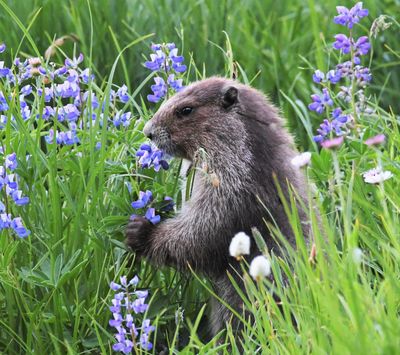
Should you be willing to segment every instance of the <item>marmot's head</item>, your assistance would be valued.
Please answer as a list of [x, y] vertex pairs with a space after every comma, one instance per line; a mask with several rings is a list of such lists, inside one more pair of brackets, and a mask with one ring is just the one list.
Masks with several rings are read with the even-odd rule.
[[291, 142], [291, 138], [282, 127], [282, 122], [275, 108], [270, 104], [262, 93], [246, 85], [241, 84], [233, 80], [216, 77], [212, 77], [192, 84], [173, 96], [162, 105], [154, 116], [144, 127], [144, 132], [157, 146], [168, 154], [192, 160], [199, 149], [204, 149], [212, 158], [225, 157], [229, 159], [243, 159], [250, 149], [256, 156], [256, 150], [261, 149], [263, 154], [268, 150], [283, 144], [287, 145]]
[[226, 147], [232, 144], [236, 139], [243, 139], [244, 128], [238, 117], [241, 97], [240, 89], [242, 85], [232, 80], [214, 77], [194, 83], [173, 96], [163, 104], [151, 120], [144, 126], [144, 132], [159, 148], [172, 155], [189, 159], [193, 159], [194, 154], [198, 149], [202, 148], [211, 153], [216, 151], [221, 147]]

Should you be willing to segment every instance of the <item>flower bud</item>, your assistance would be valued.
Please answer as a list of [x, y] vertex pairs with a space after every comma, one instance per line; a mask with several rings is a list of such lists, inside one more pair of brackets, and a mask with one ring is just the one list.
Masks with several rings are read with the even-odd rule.
[[252, 261], [250, 265], [249, 273], [253, 278], [254, 280], [259, 281], [266, 277], [270, 275], [271, 271], [271, 266], [270, 262], [265, 256], [261, 255], [256, 257], [252, 260]]
[[247, 234], [243, 232], [239, 232], [233, 237], [229, 247], [229, 251], [230, 255], [234, 257], [238, 260], [240, 260], [241, 259], [243, 255], [246, 255], [250, 254], [250, 238]]

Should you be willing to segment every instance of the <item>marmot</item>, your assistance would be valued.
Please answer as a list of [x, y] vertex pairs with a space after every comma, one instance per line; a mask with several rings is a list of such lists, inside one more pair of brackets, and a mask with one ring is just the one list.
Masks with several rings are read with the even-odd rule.
[[[234, 276], [236, 268], [241, 275], [239, 263], [229, 255], [229, 245], [234, 235], [241, 231], [251, 235], [251, 228], [256, 227], [260, 230], [269, 249], [274, 249], [275, 255], [281, 252], [269, 234], [264, 219], [277, 224], [290, 243], [294, 246], [295, 240], [281, 201], [278, 195], [273, 176], [279, 181], [284, 194], [288, 197], [287, 183], [291, 184], [307, 205], [306, 179], [300, 170], [291, 165], [290, 160], [297, 154], [291, 137], [285, 128], [276, 108], [272, 106], [261, 92], [232, 80], [217, 77], [213, 77], [191, 84], [165, 102], [151, 120], [145, 125], [144, 132], [158, 147], [171, 155], [199, 163], [199, 151], [205, 152], [208, 169], [217, 181], [213, 183], [207, 174], [196, 173], [192, 196], [175, 217], [153, 225], [141, 216], [129, 222], [126, 233], [128, 246], [139, 255], [147, 258], [157, 265], [169, 265], [181, 270], [187, 270], [189, 264], [193, 270], [209, 277], [217, 295], [239, 310], [242, 302], [227, 276], [227, 270]], [[216, 301], [212, 307], [212, 333], [216, 334], [231, 317], [231, 313]], [[251, 254], [248, 261], [260, 253], [252, 239]], [[299, 206], [299, 214], [302, 221], [306, 222], [306, 214]], [[303, 222], [304, 236], [309, 235], [308, 224]]]

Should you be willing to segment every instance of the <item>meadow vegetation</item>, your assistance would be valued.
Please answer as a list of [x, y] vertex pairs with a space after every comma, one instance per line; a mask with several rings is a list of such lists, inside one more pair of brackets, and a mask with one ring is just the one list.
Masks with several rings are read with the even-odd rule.
[[[400, 350], [400, 163], [399, 104], [400, 79], [399, 14], [397, 1], [365, 1], [362, 8], [370, 10], [354, 26], [334, 20], [337, 5], [352, 7], [354, 3], [243, 0], [122, 1], [112, 0], [30, 1], [0, 0], [0, 188], [0, 352], [5, 354], [36, 353], [64, 354], [105, 353], [124, 349], [122, 340], [113, 334], [120, 324], [119, 314], [136, 326], [135, 353], [156, 353], [162, 349], [170, 353], [244, 353], [323, 354], [394, 354]], [[241, 291], [246, 309], [255, 317], [255, 323], [239, 314], [244, 324], [241, 341], [229, 327], [210, 341], [205, 335], [208, 313], [207, 302], [213, 292], [203, 275], [181, 274], [170, 268], [157, 269], [128, 252], [124, 244], [124, 230], [131, 214], [143, 214], [155, 224], [173, 213], [190, 194], [190, 183], [185, 192], [179, 173], [181, 160], [169, 160], [146, 140], [141, 130], [163, 100], [189, 83], [211, 75], [234, 77], [265, 92], [286, 118], [299, 150], [312, 152], [298, 163], [309, 177], [312, 206], [307, 206], [315, 237], [308, 246], [304, 241], [293, 197], [284, 204], [298, 243], [295, 251], [276, 227], [270, 224], [271, 235], [280, 241], [287, 258], [279, 258], [265, 249], [257, 230], [253, 234], [277, 282], [273, 284], [249, 271], [249, 265], [242, 263], [247, 293]], [[153, 56], [161, 48], [174, 65], [175, 77], [162, 76]], [[127, 294], [133, 304], [129, 313], [120, 306]], [[160, 74], [165, 82], [154, 80]], [[285, 288], [279, 280], [288, 280]], [[155, 44], [170, 43], [159, 48]]]

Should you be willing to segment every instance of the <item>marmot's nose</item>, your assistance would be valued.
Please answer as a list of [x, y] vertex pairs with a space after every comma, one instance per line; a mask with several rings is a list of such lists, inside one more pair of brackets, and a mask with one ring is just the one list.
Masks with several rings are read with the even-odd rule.
[[153, 133], [153, 129], [151, 121], [148, 121], [145, 125], [143, 129], [143, 133], [149, 138], [152, 139]]

